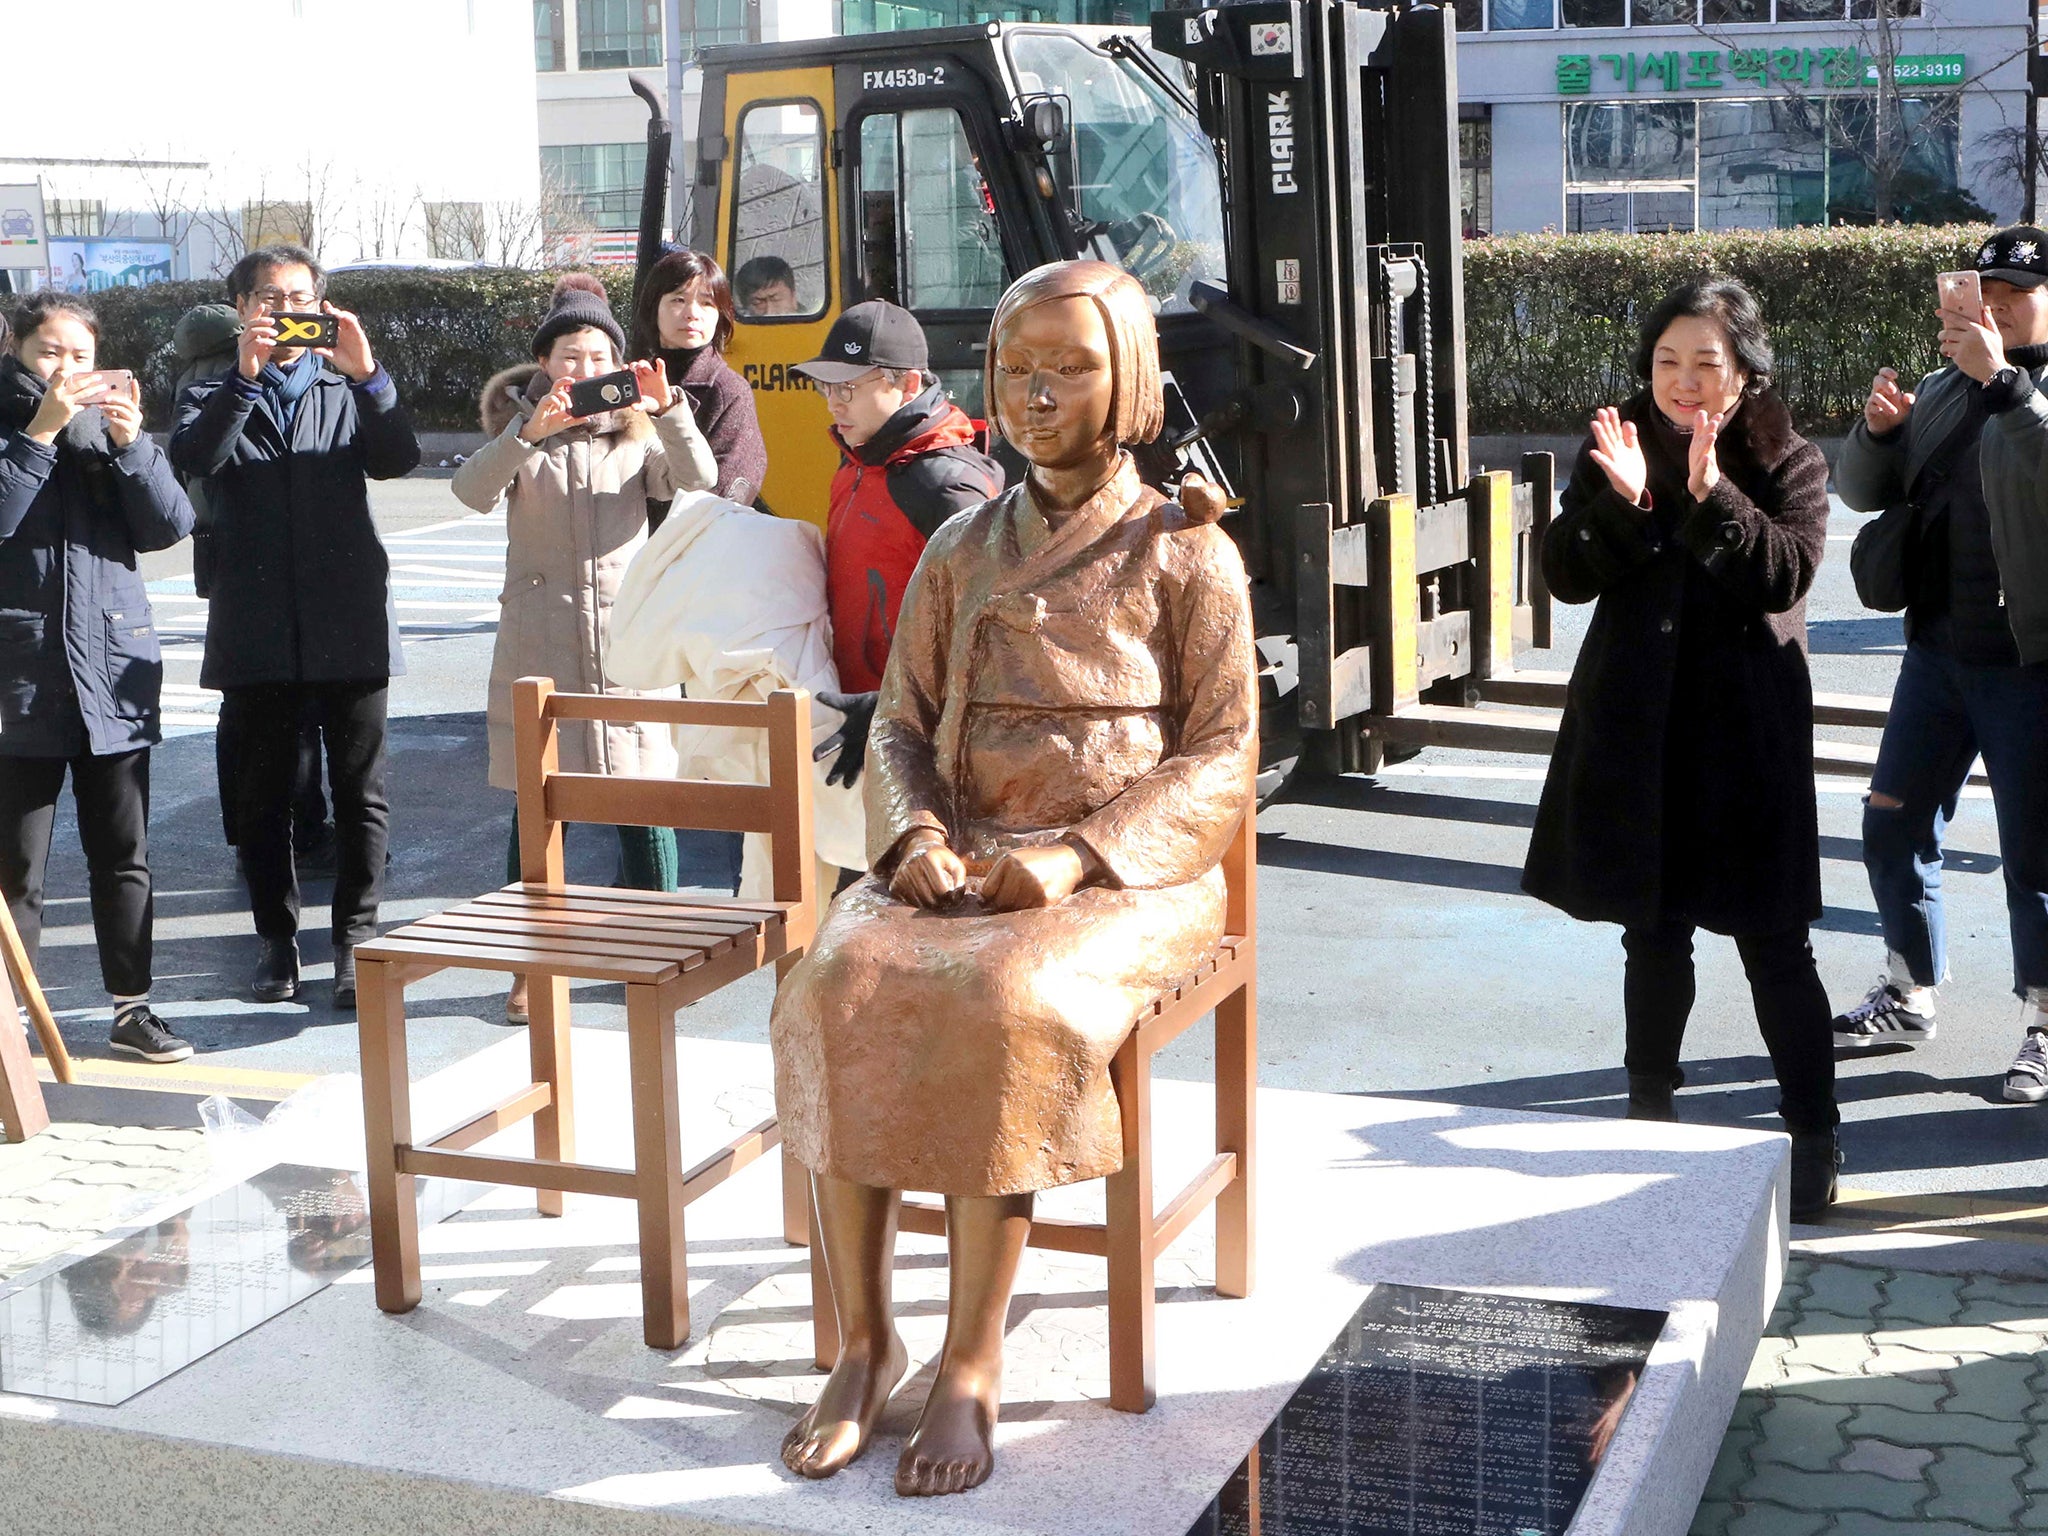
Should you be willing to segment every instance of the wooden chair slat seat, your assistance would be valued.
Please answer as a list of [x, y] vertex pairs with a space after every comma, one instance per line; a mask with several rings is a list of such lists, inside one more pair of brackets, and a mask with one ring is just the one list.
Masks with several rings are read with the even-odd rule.
[[[683, 1210], [780, 1142], [773, 1119], [727, 1143], [687, 1171], [681, 1166], [675, 1016], [679, 1009], [767, 964], [790, 965], [808, 946], [816, 923], [808, 696], [780, 691], [763, 704], [558, 694], [547, 679], [527, 678], [513, 686], [521, 880], [395, 930], [356, 949], [376, 1299], [386, 1312], [409, 1311], [422, 1296], [414, 1178], [425, 1173], [534, 1187], [542, 1215], [561, 1215], [565, 1191], [632, 1198], [638, 1206], [644, 1338], [654, 1348], [677, 1349], [690, 1333]], [[528, 978], [532, 1081], [433, 1141], [414, 1142], [403, 1003], [406, 983], [445, 968], [511, 971]], [[769, 834], [774, 900], [764, 903], [568, 884], [563, 869], [562, 809], [604, 824], [728, 828]], [[693, 781], [560, 773], [555, 723], [562, 719], [748, 726], [769, 732], [768, 785], [709, 785]], [[625, 984], [635, 1166], [606, 1169], [575, 1161], [569, 1033], [571, 979]], [[533, 1121], [534, 1157], [467, 1151], [483, 1138], [525, 1118]]]

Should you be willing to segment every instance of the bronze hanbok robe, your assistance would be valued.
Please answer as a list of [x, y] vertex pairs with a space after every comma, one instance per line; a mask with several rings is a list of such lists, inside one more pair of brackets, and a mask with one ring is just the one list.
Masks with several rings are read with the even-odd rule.
[[[1224, 930], [1224, 885], [1218, 864], [1249, 802], [1256, 770], [1255, 657], [1245, 572], [1231, 538], [1144, 487], [1127, 457], [1103, 491], [1053, 529], [1023, 485], [947, 522], [930, 542], [906, 595], [871, 734], [865, 791], [871, 874], [841, 895], [777, 997], [771, 1025], [778, 1109], [786, 1145], [812, 1171], [872, 1186], [980, 1196], [1026, 1192], [1105, 1175], [1121, 1166], [1121, 1124], [1107, 1068], [1143, 1006], [1208, 954]], [[1104, 872], [1103, 880], [1046, 909], [995, 913], [979, 902], [979, 878], [1005, 849], [1072, 837], [1085, 842]], [[969, 893], [947, 908], [925, 911], [888, 892], [900, 840], [915, 827], [939, 828], [970, 869]]]

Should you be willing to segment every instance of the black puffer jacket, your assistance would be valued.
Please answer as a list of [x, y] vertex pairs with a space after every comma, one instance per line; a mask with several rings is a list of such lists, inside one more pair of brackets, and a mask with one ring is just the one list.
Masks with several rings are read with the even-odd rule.
[[1719, 440], [1720, 482], [1702, 503], [1687, 492], [1686, 443], [1644, 394], [1621, 409], [1638, 426], [1649, 465], [1650, 511], [1630, 506], [1583, 447], [1541, 551], [1545, 576], [1559, 600], [1599, 602], [1575, 667], [1524, 870], [1523, 889], [1578, 918], [1637, 926], [1680, 920], [1726, 934], [1771, 934], [1811, 921], [1820, 911], [1819, 851], [1812, 759], [1812, 692], [1806, 657], [1805, 599], [1826, 548], [1827, 468], [1819, 449], [1796, 435], [1783, 405], [1769, 393], [1743, 401]]
[[125, 448], [112, 447], [99, 409], [82, 410], [48, 447], [25, 434], [44, 394], [44, 381], [11, 355], [0, 360], [0, 755], [52, 757], [127, 752], [160, 740], [161, 651], [136, 554], [169, 547], [192, 531], [194, 513], [163, 454], [145, 433]]

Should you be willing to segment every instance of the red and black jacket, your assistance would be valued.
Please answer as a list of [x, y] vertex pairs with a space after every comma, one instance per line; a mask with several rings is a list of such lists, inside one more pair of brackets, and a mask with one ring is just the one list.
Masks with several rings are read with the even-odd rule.
[[834, 430], [844, 457], [831, 487], [827, 535], [828, 596], [836, 667], [842, 691], [870, 692], [880, 686], [905, 589], [929, 537], [951, 516], [993, 497], [1004, 488], [1004, 472], [986, 450], [986, 428], [953, 405], [935, 382], [897, 411], [872, 438], [857, 448], [847, 446]]

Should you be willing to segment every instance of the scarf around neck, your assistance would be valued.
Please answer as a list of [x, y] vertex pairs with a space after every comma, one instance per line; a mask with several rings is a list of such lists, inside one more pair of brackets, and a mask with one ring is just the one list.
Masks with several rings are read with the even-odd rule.
[[274, 362], [266, 363], [257, 376], [257, 382], [274, 418], [287, 438], [291, 436], [300, 402], [319, 377], [323, 360], [312, 351], [303, 351], [289, 368], [281, 368]]

